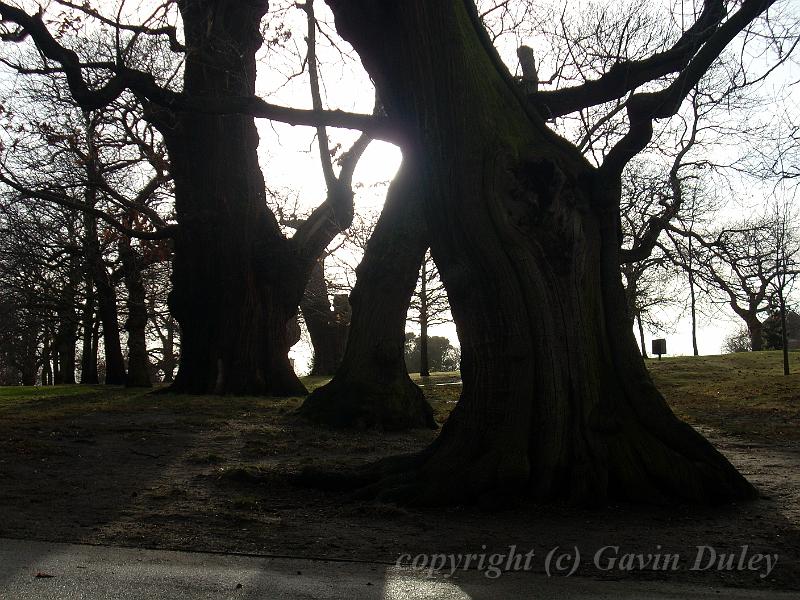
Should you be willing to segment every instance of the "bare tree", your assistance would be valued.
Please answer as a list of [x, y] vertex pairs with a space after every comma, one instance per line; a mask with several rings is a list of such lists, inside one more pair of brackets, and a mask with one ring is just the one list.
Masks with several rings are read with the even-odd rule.
[[421, 265], [418, 282], [410, 303], [408, 315], [408, 320], [420, 326], [420, 333], [418, 345], [420, 357], [419, 372], [422, 377], [430, 376], [428, 353], [428, 330], [430, 326], [446, 323], [452, 320], [449, 310], [449, 304], [446, 291], [439, 275], [434, 261], [428, 250]]

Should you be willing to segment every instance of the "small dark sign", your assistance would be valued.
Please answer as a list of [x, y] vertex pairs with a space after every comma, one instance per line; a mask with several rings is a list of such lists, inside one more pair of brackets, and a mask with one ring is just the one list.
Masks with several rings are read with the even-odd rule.
[[660, 359], [662, 355], [667, 353], [666, 343], [666, 339], [652, 339], [652, 353], [658, 355], [659, 359]]

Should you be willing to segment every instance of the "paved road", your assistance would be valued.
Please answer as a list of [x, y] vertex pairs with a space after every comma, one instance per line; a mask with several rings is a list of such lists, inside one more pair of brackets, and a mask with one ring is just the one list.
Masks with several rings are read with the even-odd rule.
[[664, 583], [605, 582], [582, 578], [552, 578], [532, 573], [510, 573], [492, 581], [478, 572], [458, 572], [454, 578], [430, 578], [411, 571], [381, 564], [237, 556], [73, 545], [0, 539], [0, 600], [228, 600], [299, 600], [303, 599], [390, 600], [428, 599], [433, 600], [578, 599], [694, 600], [797, 599], [797, 594], [697, 587]]

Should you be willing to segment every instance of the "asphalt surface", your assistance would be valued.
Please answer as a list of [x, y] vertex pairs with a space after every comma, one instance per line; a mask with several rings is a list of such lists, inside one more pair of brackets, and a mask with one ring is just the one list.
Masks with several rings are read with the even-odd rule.
[[165, 600], [202, 599], [295, 600], [305, 599], [390, 600], [429, 599], [433, 600], [568, 599], [704, 600], [717, 599], [798, 599], [797, 593], [691, 586], [666, 582], [616, 582], [574, 577], [555, 577], [525, 572], [507, 573], [493, 580], [476, 571], [457, 572], [453, 577], [433, 576], [392, 565], [286, 558], [254, 557], [78, 545], [0, 539], [0, 599], [7, 600]]

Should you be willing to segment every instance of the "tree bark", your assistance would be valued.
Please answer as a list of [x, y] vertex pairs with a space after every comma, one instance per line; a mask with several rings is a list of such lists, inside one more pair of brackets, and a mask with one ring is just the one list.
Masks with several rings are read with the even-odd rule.
[[389, 3], [329, 0], [339, 31], [356, 49], [377, 86], [389, 116], [408, 126], [405, 150], [416, 158], [432, 253], [446, 287], [461, 341], [463, 391], [459, 402], [434, 444], [414, 459], [380, 464], [371, 471], [373, 490], [381, 498], [420, 504], [437, 504], [477, 500], [491, 504], [509, 494], [524, 492], [540, 499], [566, 499], [574, 503], [595, 504], [611, 500], [716, 502], [753, 497], [756, 491], [700, 434], [676, 418], [652, 383], [633, 335], [620, 274], [618, 207], [622, 184], [602, 178], [574, 147], [552, 133], [523, 102], [480, 35], [472, 0], [411, 0]]
[[[171, 391], [188, 393], [301, 395], [307, 392], [295, 374], [288, 359], [289, 341], [287, 327], [296, 312], [311, 266], [298, 263], [272, 214], [267, 209], [264, 180], [259, 167], [257, 151], [259, 140], [253, 118], [241, 115], [218, 116], [184, 112], [175, 114], [171, 122], [159, 124], [169, 150], [174, 181], [179, 232], [175, 240], [170, 310], [180, 324], [182, 349], [179, 370]], [[255, 92], [255, 53], [261, 45], [259, 23], [267, 8], [267, 1], [212, 3], [201, 0], [186, 0], [178, 4], [183, 18], [187, 50], [183, 92], [192, 97], [251, 97]]]
[[314, 354], [311, 375], [316, 376], [334, 375], [341, 362], [345, 348], [350, 320], [350, 310], [347, 302], [335, 302], [333, 309], [330, 303], [328, 290], [324, 275], [324, 259], [320, 258], [312, 273], [300, 304], [304, 319], [310, 335]]
[[405, 159], [400, 170], [390, 187], [384, 208], [357, 270], [357, 282], [350, 297], [353, 314], [345, 352], [340, 368], [330, 383], [315, 390], [301, 407], [300, 413], [312, 420], [334, 426], [357, 427], [373, 427], [389, 430], [436, 426], [431, 408], [420, 389], [409, 379], [404, 360], [405, 319], [407, 311], [427, 245], [416, 171]]

